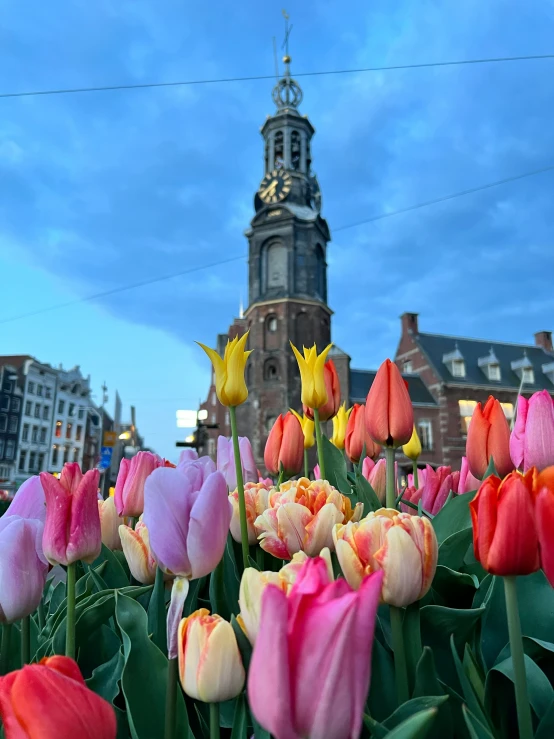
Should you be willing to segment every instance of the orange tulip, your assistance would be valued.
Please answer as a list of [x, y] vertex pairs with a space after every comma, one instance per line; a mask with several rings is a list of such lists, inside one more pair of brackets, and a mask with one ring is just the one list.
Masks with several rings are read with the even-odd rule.
[[499, 476], [503, 477], [515, 468], [510, 455], [510, 430], [505, 416], [499, 401], [490, 395], [483, 409], [479, 402], [475, 409], [469, 426], [466, 444], [466, 454], [470, 471], [475, 477], [482, 479], [492, 458]]
[[397, 447], [406, 444], [412, 436], [414, 422], [413, 415], [413, 409], [406, 385], [396, 365], [387, 358], [380, 367], [368, 393], [365, 410], [366, 429], [373, 440], [382, 446]]
[[540, 548], [542, 569], [550, 583], [554, 588], [554, 539], [552, 534], [554, 530], [554, 466], [549, 466], [538, 475], [536, 485], [537, 495], [535, 509], [535, 517]]
[[[319, 417], [322, 422], [329, 420], [335, 416], [339, 409], [341, 400], [340, 399], [341, 394], [339, 378], [333, 360], [328, 360], [324, 366], [324, 379], [327, 396], [327, 402], [319, 407]], [[303, 407], [304, 413], [309, 419], [314, 419], [313, 409], [305, 405]]]
[[303, 465], [304, 445], [304, 436], [301, 425], [297, 417], [292, 412], [288, 412], [278, 417], [271, 430], [266, 443], [264, 454], [264, 462], [269, 474], [278, 475], [282, 464], [285, 474], [290, 477], [299, 473]]
[[348, 457], [353, 463], [357, 463], [360, 459], [365, 443], [366, 452], [366, 456], [373, 459], [379, 456], [381, 451], [381, 447], [375, 443], [367, 431], [365, 420], [365, 406], [362, 404], [355, 404], [351, 410], [346, 429], [345, 446], [346, 453]]

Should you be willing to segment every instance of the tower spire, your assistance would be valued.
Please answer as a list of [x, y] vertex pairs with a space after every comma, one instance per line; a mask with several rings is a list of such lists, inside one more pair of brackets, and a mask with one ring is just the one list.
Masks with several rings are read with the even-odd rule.
[[282, 13], [285, 20], [285, 35], [282, 47], [285, 52], [283, 59], [285, 69], [283, 78], [279, 79], [273, 90], [272, 97], [279, 111], [283, 111], [290, 108], [297, 109], [303, 98], [303, 94], [299, 84], [290, 76], [290, 68], [291, 58], [289, 52], [289, 38], [293, 27], [289, 22], [289, 16], [283, 8]]

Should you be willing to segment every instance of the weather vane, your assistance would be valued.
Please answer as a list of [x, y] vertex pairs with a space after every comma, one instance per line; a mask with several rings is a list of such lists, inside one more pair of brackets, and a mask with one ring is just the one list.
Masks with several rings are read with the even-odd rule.
[[289, 27], [289, 16], [286, 11], [287, 10], [282, 9], [282, 14], [285, 20], [285, 36], [284, 41], [282, 47], [285, 51], [286, 62], [290, 61], [289, 54], [289, 37], [293, 27], [292, 24]]

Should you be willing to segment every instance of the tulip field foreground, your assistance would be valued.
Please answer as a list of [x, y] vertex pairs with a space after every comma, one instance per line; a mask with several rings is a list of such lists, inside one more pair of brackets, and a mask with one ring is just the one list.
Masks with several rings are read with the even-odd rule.
[[[7, 739], [270, 739], [459, 739], [552, 739], [554, 732], [554, 402], [546, 390], [518, 400], [518, 414], [512, 430], [496, 398], [474, 409], [461, 469], [417, 467], [421, 450], [408, 391], [394, 362], [384, 361], [364, 403], [346, 409], [329, 349], [293, 349], [302, 381], [302, 407], [278, 417], [268, 436], [261, 475], [248, 438], [238, 437], [235, 409], [246, 401], [247, 334], [229, 343], [223, 357], [203, 346], [214, 366], [217, 397], [229, 410], [233, 435], [217, 442], [217, 462], [186, 449], [176, 467], [148, 451], [122, 461], [113, 498], [100, 498], [98, 469], [83, 473], [77, 464], [66, 464], [59, 478], [44, 472], [24, 483], [0, 518], [0, 735]], [[309, 466], [310, 448], [317, 450], [317, 467]], [[333, 421], [333, 433], [326, 436], [324, 424]]]

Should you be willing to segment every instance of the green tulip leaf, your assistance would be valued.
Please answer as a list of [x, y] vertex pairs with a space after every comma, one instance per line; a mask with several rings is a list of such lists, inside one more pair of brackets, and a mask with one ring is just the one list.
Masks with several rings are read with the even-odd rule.
[[439, 547], [438, 556], [438, 564], [449, 568], [453, 570], [459, 570], [463, 564], [466, 553], [472, 544], [473, 534], [472, 528], [470, 527], [452, 534], [445, 539]]
[[367, 707], [370, 714], [376, 721], [381, 722], [391, 715], [397, 706], [394, 661], [392, 651], [375, 638], [372, 653], [372, 679], [367, 703]]
[[417, 601], [405, 608], [402, 627], [403, 631], [406, 658], [410, 691], [412, 691], [415, 683], [415, 674], [417, 665], [421, 657], [423, 649], [421, 638], [420, 615], [420, 603]]
[[[485, 686], [486, 701], [491, 707], [491, 713], [499, 723], [506, 721], [510, 707], [513, 709], [515, 702], [515, 696], [513, 686], [514, 677], [513, 670], [513, 663], [511, 657], [495, 665], [488, 673]], [[532, 659], [524, 655], [528, 697], [532, 709], [539, 719], [543, 718], [547, 713], [554, 699], [554, 690], [547, 676]]]
[[231, 624], [233, 628], [241, 656], [245, 671], [248, 672], [250, 662], [252, 654], [252, 647], [247, 637], [240, 626], [234, 615], [231, 618]]
[[120, 691], [119, 685], [125, 661], [121, 649], [119, 649], [108, 662], [101, 665], [94, 670], [91, 677], [86, 682], [88, 687], [96, 693], [112, 704]]
[[544, 714], [537, 728], [535, 735], [535, 739], [551, 739], [554, 735], [554, 700], [550, 705], [548, 709]]
[[387, 734], [387, 739], [424, 739], [428, 734], [437, 715], [438, 710], [437, 707], [432, 707], [414, 714], [398, 725]]
[[499, 477], [500, 477], [497, 470], [495, 466], [493, 457], [491, 456], [488, 466], [484, 474], [482, 479], [483, 481], [488, 477], [492, 475]]
[[148, 623], [148, 632], [151, 636], [153, 643], [167, 656], [167, 637], [166, 614], [166, 592], [163, 571], [157, 566], [154, 587], [147, 611]]
[[99, 567], [102, 563], [106, 562], [105, 568], [102, 573], [103, 579], [109, 588], [122, 588], [129, 585], [129, 577], [119, 560], [118, 556], [103, 544], [102, 545], [101, 553], [97, 559], [92, 563], [91, 568], [95, 569]]
[[454, 495], [441, 509], [434, 517], [432, 523], [440, 546], [449, 536], [472, 526], [471, 517], [469, 508], [469, 504], [474, 496], [470, 493], [466, 494]]
[[343, 452], [334, 446], [325, 435], [322, 435], [322, 449], [320, 451], [323, 455], [326, 477], [330, 484], [336, 488], [342, 493], [349, 496], [352, 495], [352, 490], [348, 482], [345, 458]]
[[476, 692], [470, 679], [469, 679], [459, 658], [454, 641], [454, 635], [451, 635], [450, 641], [452, 654], [458, 677], [466, 703], [473, 714], [486, 727], [491, 728], [482, 703], [480, 697], [483, 693], [482, 689], [479, 690], [479, 694]]
[[476, 591], [479, 587], [479, 581], [475, 576], [453, 570], [443, 565], [438, 565], [436, 571], [432, 584], [432, 588], [435, 604], [458, 608], [470, 608]]
[[248, 716], [246, 706], [245, 697], [243, 693], [237, 698], [236, 703], [233, 726], [232, 725], [231, 739], [247, 739], [248, 735]]
[[[415, 684], [413, 692], [413, 699], [425, 696], [443, 696], [446, 694], [443, 686], [437, 676], [432, 650], [426, 646], [416, 667], [415, 676]], [[452, 696], [450, 700], [443, 705], [439, 707], [437, 718], [430, 731], [429, 737], [433, 739], [444, 739], [453, 735], [453, 728], [452, 711], [454, 707]]]
[[469, 710], [466, 705], [462, 705], [462, 710], [463, 716], [471, 739], [494, 739], [494, 736], [489, 729], [484, 726]]
[[373, 488], [367, 479], [358, 471], [356, 474], [356, 489], [358, 500], [364, 504], [363, 514], [364, 516], [383, 507], [383, 506]]

